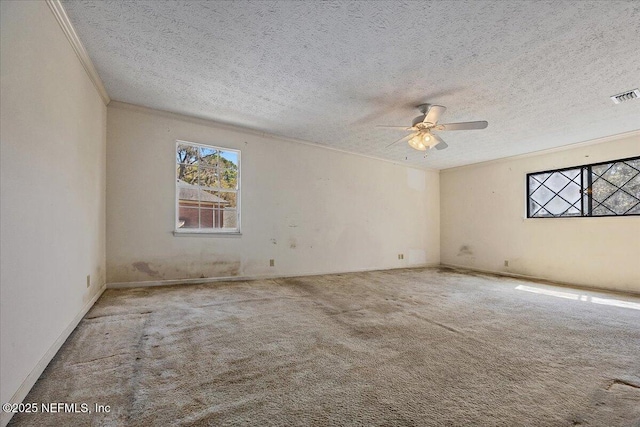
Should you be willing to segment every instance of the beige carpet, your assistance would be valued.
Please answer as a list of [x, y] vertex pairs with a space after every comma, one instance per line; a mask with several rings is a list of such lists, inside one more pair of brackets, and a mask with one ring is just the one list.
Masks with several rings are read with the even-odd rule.
[[246, 282], [107, 291], [79, 325], [27, 397], [25, 402], [71, 402], [110, 405], [110, 414], [24, 414], [13, 417], [15, 425], [51, 426], [72, 425], [117, 426], [224, 425], [289, 426], [301, 425], [476, 426], [640, 426], [640, 298], [574, 289], [483, 275], [469, 275], [446, 269], [413, 269]]

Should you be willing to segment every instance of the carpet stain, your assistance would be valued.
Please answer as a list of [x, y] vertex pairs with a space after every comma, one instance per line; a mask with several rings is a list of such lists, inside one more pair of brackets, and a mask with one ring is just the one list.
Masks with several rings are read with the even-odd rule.
[[457, 329], [435, 321], [419, 315], [414, 313], [411, 315], [419, 319], [438, 326], [447, 330], [451, 332], [460, 334], [462, 332], [461, 331]]
[[[351, 425], [408, 426], [478, 425], [487, 426], [629, 426], [640, 421], [639, 389], [640, 367], [640, 311], [581, 302], [516, 290], [522, 281], [482, 275], [467, 275], [455, 270], [429, 268], [265, 280], [131, 289], [108, 289], [67, 340], [24, 401], [29, 402], [85, 402], [111, 405], [109, 414], [15, 414], [10, 425], [29, 426], [79, 426], [90, 425], [129, 426], [168, 425], [197, 426], [221, 425], [304, 426]], [[609, 298], [607, 294], [591, 292], [592, 297]], [[637, 303], [640, 299], [615, 295]]]
[[633, 388], [634, 389], [639, 389], [640, 391], [640, 385], [627, 381], [619, 379], [614, 379], [609, 385], [606, 389], [609, 390], [616, 385], [619, 385]]

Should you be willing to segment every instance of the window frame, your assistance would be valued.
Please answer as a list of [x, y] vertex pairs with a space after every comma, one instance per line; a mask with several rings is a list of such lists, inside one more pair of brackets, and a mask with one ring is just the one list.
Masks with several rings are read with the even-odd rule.
[[[173, 234], [177, 236], [182, 235], [229, 236], [238, 236], [242, 234], [241, 223], [241, 150], [209, 144], [198, 143], [184, 140], [176, 140], [174, 146], [173, 152], [174, 178], [174, 229]], [[238, 159], [237, 163], [238, 171], [237, 175], [236, 206], [237, 227], [228, 229], [222, 228], [178, 228], [180, 202], [179, 201], [178, 168], [178, 163], [176, 157], [179, 145], [187, 145], [200, 148], [201, 147], [217, 150], [236, 153]]]
[[[527, 173], [525, 177], [526, 183], [526, 191], [525, 195], [526, 207], [526, 219], [571, 218], [597, 218], [620, 217], [635, 217], [640, 216], [640, 213], [615, 215], [616, 214], [600, 215], [592, 215], [591, 212], [585, 213], [583, 208], [585, 204], [584, 197], [588, 197], [587, 202], [590, 211], [593, 202], [591, 195], [591, 178], [592, 180], [591, 167], [608, 164], [640, 159], [640, 156], [632, 156], [632, 157], [617, 159], [562, 168]], [[530, 200], [531, 196], [530, 189], [530, 176], [548, 173], [553, 173], [566, 171], [576, 169], [580, 169], [581, 198], [580, 203], [581, 215], [551, 216], [531, 216]], [[588, 183], [585, 187], [584, 178], [584, 170], [588, 168]]]

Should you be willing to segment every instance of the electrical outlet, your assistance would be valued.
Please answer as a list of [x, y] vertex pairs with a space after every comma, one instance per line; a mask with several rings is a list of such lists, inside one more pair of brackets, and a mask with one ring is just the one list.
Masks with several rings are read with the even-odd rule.
[[509, 266], [509, 261], [507, 260], [504, 261], [504, 266], [507, 267]]
[[91, 285], [91, 275], [87, 275], [86, 278], [86, 286], [88, 289]]
[[275, 260], [274, 259], [270, 259], [270, 267], [274, 267], [275, 263]]
[[404, 258], [404, 254], [398, 254], [398, 259], [403, 260]]

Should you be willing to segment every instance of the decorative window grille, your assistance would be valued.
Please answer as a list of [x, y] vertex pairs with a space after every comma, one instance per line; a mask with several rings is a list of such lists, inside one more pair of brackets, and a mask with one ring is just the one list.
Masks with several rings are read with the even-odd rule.
[[527, 179], [527, 193], [528, 197], [527, 212], [527, 218], [568, 217], [607, 216], [619, 216], [640, 215], [640, 157], [625, 159], [528, 174]]

